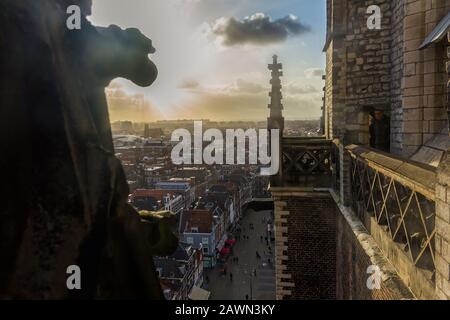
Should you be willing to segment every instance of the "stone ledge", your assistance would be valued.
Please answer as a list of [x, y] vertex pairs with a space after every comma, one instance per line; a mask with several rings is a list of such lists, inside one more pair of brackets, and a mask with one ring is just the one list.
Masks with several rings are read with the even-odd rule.
[[338, 203], [339, 196], [332, 190], [330, 192], [336, 202], [340, 212], [343, 216], [352, 230], [356, 238], [370, 260], [372, 264], [378, 266], [382, 274], [383, 283], [398, 296], [407, 299], [415, 299], [414, 295], [401, 279], [393, 265], [391, 264], [382, 251], [375, 240], [360, 220], [356, 216], [351, 209]]
[[410, 188], [418, 191], [432, 200], [435, 200], [435, 190], [437, 179], [437, 175], [436, 168], [431, 166], [420, 163], [407, 159], [370, 148], [356, 145], [351, 145], [345, 148], [350, 152], [351, 156], [367, 163], [367, 165], [375, 170], [377, 170]]

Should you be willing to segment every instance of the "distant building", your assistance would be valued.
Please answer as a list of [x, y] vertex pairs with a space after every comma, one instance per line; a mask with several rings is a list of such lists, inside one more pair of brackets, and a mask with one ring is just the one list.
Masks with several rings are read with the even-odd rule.
[[178, 215], [182, 212], [184, 206], [184, 201], [182, 195], [171, 192], [166, 190], [150, 189], [136, 189], [130, 196], [129, 200], [132, 205], [139, 210], [155, 211], [160, 210], [165, 210]]
[[130, 121], [118, 121], [111, 124], [112, 130], [115, 134], [116, 133], [128, 134], [133, 132], [133, 123]]
[[203, 254], [201, 248], [196, 248], [190, 244], [180, 242], [174, 254], [168, 257], [155, 257], [154, 262], [156, 270], [160, 278], [163, 291], [167, 300], [188, 300], [191, 293], [194, 287], [200, 288], [203, 284], [203, 266], [202, 262], [203, 258]]
[[162, 129], [160, 128], [150, 128], [148, 124], [146, 124], [144, 130], [144, 135], [143, 133], [144, 138], [150, 138], [159, 139], [164, 136], [164, 133]]
[[202, 209], [190, 210], [183, 213], [180, 228], [182, 241], [192, 245], [196, 248], [201, 248], [203, 255], [203, 264], [205, 268], [211, 268], [215, 266], [216, 262], [216, 248], [221, 236], [216, 220], [213, 216], [213, 209]]
[[196, 188], [194, 184], [191, 179], [186, 179], [172, 178], [165, 181], [160, 181], [153, 186], [158, 189], [181, 193], [184, 197], [185, 203], [185, 208], [189, 208], [191, 204], [195, 201], [196, 197], [196, 191], [195, 193]]

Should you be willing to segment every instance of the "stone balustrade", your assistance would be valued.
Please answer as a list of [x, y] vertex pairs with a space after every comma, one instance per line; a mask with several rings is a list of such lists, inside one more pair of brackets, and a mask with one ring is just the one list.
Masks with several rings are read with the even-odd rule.
[[271, 187], [286, 187], [290, 186], [299, 187], [307, 189], [328, 188], [332, 186], [331, 146], [333, 142], [320, 137], [309, 138], [300, 137], [283, 137], [281, 143], [281, 148], [280, 157], [281, 157], [279, 174], [272, 179]]

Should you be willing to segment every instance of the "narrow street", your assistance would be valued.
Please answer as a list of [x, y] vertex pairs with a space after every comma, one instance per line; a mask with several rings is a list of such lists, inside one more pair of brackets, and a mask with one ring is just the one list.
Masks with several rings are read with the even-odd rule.
[[[206, 270], [205, 277], [209, 278], [208, 290], [211, 292], [210, 300], [245, 300], [247, 295], [249, 300], [266, 300], [275, 299], [275, 284], [274, 253], [273, 242], [270, 254], [265, 240], [267, 227], [267, 223], [263, 223], [263, 218], [266, 222], [270, 217], [270, 211], [259, 211], [247, 210], [241, 223], [242, 230], [240, 240], [237, 241], [233, 249], [233, 254], [228, 261], [226, 265], [227, 269], [227, 274], [223, 275], [217, 267], [213, 269]], [[239, 263], [232, 263], [232, 257], [238, 257]], [[255, 228], [252, 230], [248, 227], [252, 222]], [[260, 254], [261, 258], [257, 259], [256, 250]], [[256, 276], [252, 273], [256, 268]], [[244, 236], [248, 236], [248, 240], [244, 239]], [[232, 281], [230, 278], [230, 272], [232, 275]], [[261, 235], [263, 239], [261, 242]], [[268, 262], [270, 258], [270, 265]]]

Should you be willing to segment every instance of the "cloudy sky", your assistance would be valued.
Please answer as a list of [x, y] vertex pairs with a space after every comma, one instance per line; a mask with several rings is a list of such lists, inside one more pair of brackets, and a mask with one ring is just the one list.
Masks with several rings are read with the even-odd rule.
[[322, 50], [325, 39], [326, 16], [325, 1], [309, 0], [112, 0], [94, 0], [93, 15], [90, 19], [96, 25], [105, 26], [116, 24], [123, 28], [136, 27], [152, 40], [157, 51], [152, 57], [159, 70], [159, 78], [150, 88], [141, 88], [123, 79], [115, 80], [107, 90], [112, 121], [118, 120], [149, 121], [163, 119], [259, 120], [267, 119], [269, 99], [268, 95], [270, 75], [266, 65], [271, 62], [273, 54], [277, 54], [284, 67], [283, 87], [285, 114], [286, 119], [302, 119], [319, 118], [323, 83], [321, 76], [326, 62]]

